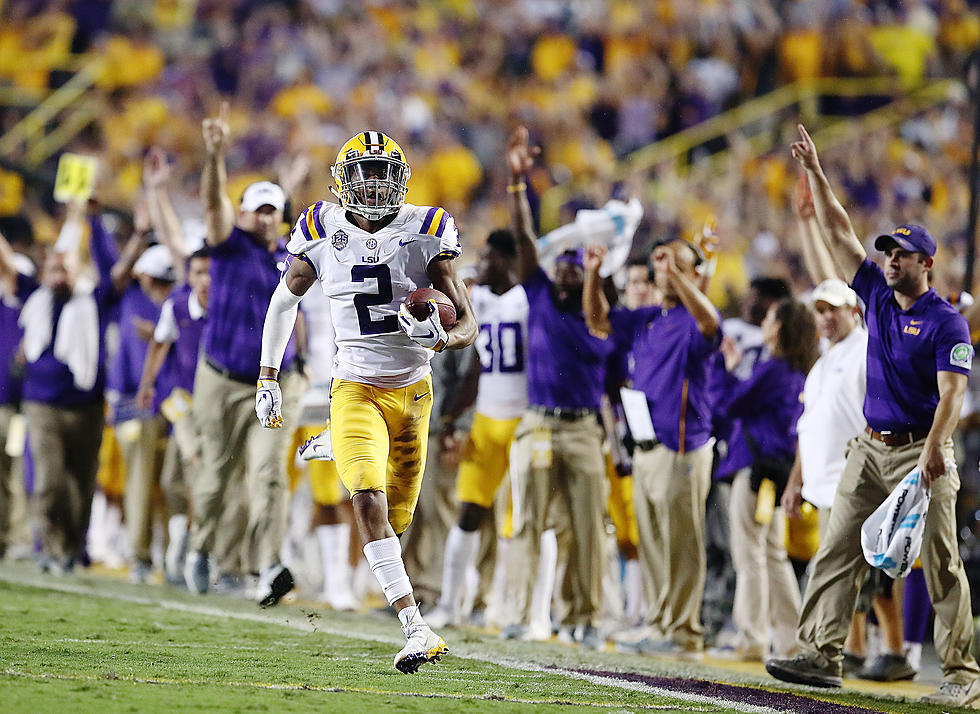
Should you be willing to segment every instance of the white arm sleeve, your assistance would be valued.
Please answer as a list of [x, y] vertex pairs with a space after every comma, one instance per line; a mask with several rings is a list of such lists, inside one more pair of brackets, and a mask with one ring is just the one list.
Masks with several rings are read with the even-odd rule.
[[286, 285], [284, 280], [280, 280], [271, 298], [264, 324], [261, 349], [260, 366], [280, 369], [283, 356], [294, 326], [301, 297], [291, 292]]

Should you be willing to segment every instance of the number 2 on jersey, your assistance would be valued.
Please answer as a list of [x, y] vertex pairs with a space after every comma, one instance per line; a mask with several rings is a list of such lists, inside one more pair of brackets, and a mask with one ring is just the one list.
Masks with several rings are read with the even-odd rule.
[[396, 315], [390, 315], [377, 319], [372, 319], [369, 307], [380, 305], [388, 305], [393, 299], [391, 276], [389, 266], [385, 264], [375, 264], [371, 265], [354, 265], [351, 270], [351, 281], [357, 283], [372, 279], [377, 282], [377, 293], [360, 293], [353, 298], [361, 335], [374, 335], [387, 333], [398, 332], [398, 323]]

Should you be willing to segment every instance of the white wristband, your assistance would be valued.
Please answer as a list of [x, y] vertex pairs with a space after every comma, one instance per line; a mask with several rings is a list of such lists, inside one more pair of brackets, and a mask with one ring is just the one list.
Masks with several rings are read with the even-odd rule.
[[280, 280], [271, 298], [265, 319], [262, 337], [260, 360], [260, 366], [280, 369], [283, 356], [294, 326], [298, 310], [298, 305], [302, 297], [294, 294], [289, 290], [284, 281]]

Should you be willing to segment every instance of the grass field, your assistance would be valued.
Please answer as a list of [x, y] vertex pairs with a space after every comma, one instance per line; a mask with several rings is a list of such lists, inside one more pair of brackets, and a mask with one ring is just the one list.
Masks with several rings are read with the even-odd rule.
[[832, 712], [923, 712], [936, 710], [886, 693], [917, 696], [930, 688], [912, 684], [830, 692], [802, 687], [778, 686], [758, 668], [679, 664], [673, 661], [606, 652], [595, 653], [554, 643], [513, 643], [473, 631], [448, 630], [443, 633], [453, 654], [411, 676], [398, 673], [390, 663], [402, 642], [396, 619], [386, 616], [337, 614], [297, 603], [262, 612], [249, 602], [217, 597], [199, 597], [161, 586], [135, 586], [110, 577], [88, 574], [61, 579], [37, 574], [27, 565], [3, 565], [0, 575], [0, 712], [184, 712], [188, 711], [273, 712], [567, 712], [571, 711]]

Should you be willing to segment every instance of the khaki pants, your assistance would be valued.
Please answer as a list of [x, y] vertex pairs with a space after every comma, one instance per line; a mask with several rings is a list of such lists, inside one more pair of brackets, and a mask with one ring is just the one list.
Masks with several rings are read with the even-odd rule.
[[[237, 500], [228, 498], [227, 489], [241, 482], [243, 474], [248, 501], [248, 518], [243, 545], [242, 564], [246, 571], [257, 573], [279, 562], [279, 553], [285, 534], [288, 515], [288, 487], [285, 464], [290, 429], [265, 429], [254, 414], [255, 386], [228, 379], [206, 364], [202, 357], [196, 370], [193, 413], [201, 438], [201, 467], [191, 484], [193, 522], [189, 546], [196, 551], [211, 552], [215, 546], [216, 532], [226, 508]], [[283, 418], [286, 425], [295, 425], [298, 414], [298, 394], [302, 381], [298, 375], [286, 373], [280, 379], [283, 396]]]
[[710, 442], [695, 450], [682, 455], [661, 444], [649, 451], [637, 450], [634, 456], [634, 504], [639, 534], [639, 556], [649, 608], [646, 623], [660, 634], [686, 647], [698, 649], [703, 646], [703, 627], [700, 621], [700, 610], [705, 581], [706, 561], [704, 530], [705, 506], [711, 478], [712, 446]]
[[23, 410], [27, 421], [28, 436], [35, 469], [34, 501], [42, 535], [42, 547], [45, 555], [61, 558], [76, 558], [81, 551], [88, 528], [104, 420], [104, 402], [74, 408], [63, 408], [35, 402], [24, 402]]
[[10, 542], [11, 513], [14, 497], [18, 489], [23, 490], [21, 483], [22, 479], [22, 459], [9, 456], [6, 451], [6, 446], [11, 423], [17, 413], [16, 409], [11, 405], [0, 405], [0, 559], [2, 559]]
[[777, 507], [769, 524], [760, 524], [754, 520], [758, 494], [750, 488], [750, 469], [743, 469], [734, 476], [729, 506], [732, 560], [736, 575], [733, 621], [737, 629], [735, 645], [740, 651], [763, 658], [769, 652], [769, 627], [773, 629], [773, 651], [776, 657], [789, 657], [795, 649], [795, 626], [798, 621], [801, 604], [800, 590], [785, 549], [785, 519], [781, 508]]
[[568, 607], [562, 623], [566, 625], [594, 625], [600, 609], [603, 560], [604, 511], [606, 499], [605, 466], [601, 449], [601, 430], [595, 418], [589, 417], [568, 421], [530, 411], [526, 413], [516, 431], [511, 462], [515, 493], [512, 556], [507, 569], [510, 594], [515, 598], [514, 611], [516, 622], [529, 623], [531, 597], [538, 570], [541, 534], [551, 519], [559, 532], [567, 531], [571, 534], [568, 561], [560, 585], [561, 597]]
[[196, 426], [192, 414], [186, 414], [172, 424], [172, 431], [165, 454], [163, 472], [161, 476], [161, 486], [168, 511], [172, 514], [187, 514], [189, 507], [188, 479], [199, 469], [199, 440]]
[[[805, 592], [797, 637], [802, 649], [823, 667], [842, 661], [842, 648], [856, 603], [860, 583], [867, 569], [860, 543], [861, 525], [916, 464], [923, 447], [923, 440], [899, 447], [889, 447], [863, 433], [848, 442], [848, 457], [831, 511], [826, 531], [812, 565], [812, 573]], [[965, 685], [975, 680], [980, 670], [970, 651], [974, 635], [971, 612], [969, 583], [959, 555], [956, 534], [955, 504], [959, 483], [958, 473], [953, 469], [931, 485], [932, 497], [925, 525], [921, 555], [927, 586], [935, 611], [934, 640], [946, 681]], [[944, 458], [953, 459], [953, 445], [950, 439], [943, 447]]]
[[[161, 500], [160, 486], [165, 452], [167, 445], [167, 422], [162, 415], [158, 414], [148, 418], [121, 423], [115, 427], [127, 473], [124, 501], [125, 517], [134, 559], [144, 561], [151, 560], [151, 549], [154, 511], [159, 510]], [[161, 521], [166, 524], [166, 516]]]

